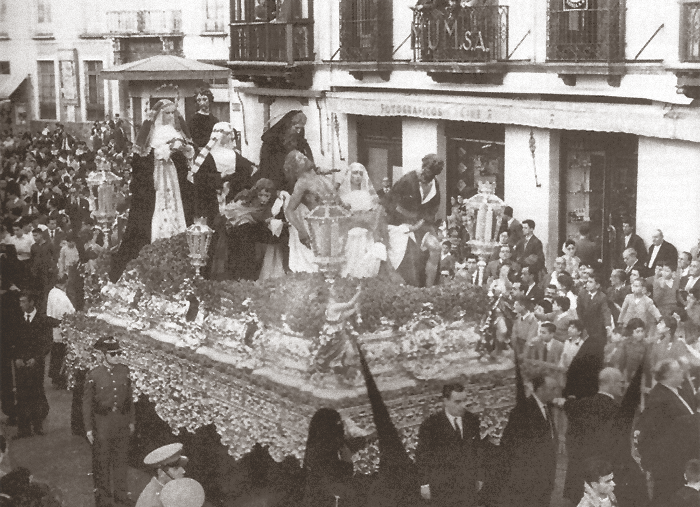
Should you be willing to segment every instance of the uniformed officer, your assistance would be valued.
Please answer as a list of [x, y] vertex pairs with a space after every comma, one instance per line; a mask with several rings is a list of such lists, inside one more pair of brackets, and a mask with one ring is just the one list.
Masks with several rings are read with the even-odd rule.
[[103, 353], [103, 364], [93, 369], [87, 374], [83, 399], [83, 415], [87, 438], [93, 447], [93, 475], [96, 499], [96, 507], [110, 507], [121, 504], [134, 505], [128, 496], [127, 477], [127, 457], [129, 445], [129, 437], [134, 431], [135, 412], [129, 368], [118, 361], [121, 350], [119, 342], [113, 337], [101, 337], [93, 347]]
[[144, 459], [144, 464], [150, 467], [154, 470], [154, 476], [144, 489], [138, 499], [135, 507], [164, 507], [160, 499], [160, 495], [165, 485], [172, 481], [183, 478], [185, 474], [184, 465], [185, 467], [189, 459], [185, 456], [181, 456], [183, 446], [180, 442], [163, 446], [149, 453]]

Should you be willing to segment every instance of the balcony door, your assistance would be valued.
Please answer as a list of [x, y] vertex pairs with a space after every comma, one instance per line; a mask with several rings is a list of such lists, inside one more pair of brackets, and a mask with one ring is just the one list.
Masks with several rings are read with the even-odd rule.
[[561, 175], [562, 203], [562, 219], [560, 223], [560, 246], [567, 239], [578, 240], [582, 225], [590, 230], [589, 238], [596, 244], [598, 251], [597, 256], [606, 272], [610, 271], [621, 254], [620, 248], [622, 219], [628, 218], [635, 224], [636, 210], [637, 162], [637, 136], [621, 134], [607, 134], [584, 132], [564, 132], [562, 136], [561, 146], [562, 168]]

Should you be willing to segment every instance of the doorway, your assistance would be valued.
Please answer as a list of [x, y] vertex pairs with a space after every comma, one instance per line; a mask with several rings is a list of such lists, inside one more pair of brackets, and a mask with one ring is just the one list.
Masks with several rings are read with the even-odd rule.
[[381, 189], [383, 180], [387, 178], [391, 186], [402, 174], [402, 122], [400, 117], [365, 117], [357, 116], [356, 121], [358, 148], [358, 161], [366, 167], [370, 179], [376, 190]]
[[638, 156], [638, 137], [633, 135], [612, 133], [570, 132], [561, 133], [561, 170], [560, 245], [567, 239], [579, 240], [579, 230], [589, 228], [589, 238], [595, 243], [601, 268], [607, 275], [615, 265], [617, 258], [621, 256], [622, 232], [622, 219], [629, 219], [633, 225], [636, 221], [636, 199]]

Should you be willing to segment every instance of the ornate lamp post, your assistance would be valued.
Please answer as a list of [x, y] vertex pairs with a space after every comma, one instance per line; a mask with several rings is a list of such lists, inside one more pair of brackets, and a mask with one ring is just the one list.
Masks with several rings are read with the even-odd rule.
[[205, 266], [207, 261], [207, 255], [213, 232], [211, 228], [207, 226], [205, 218], [197, 218], [194, 222], [186, 231], [189, 250], [190, 252], [188, 256], [192, 265], [196, 271], [196, 277], [201, 277], [200, 273], [201, 267]]
[[308, 226], [311, 239], [311, 247], [315, 257], [315, 261], [321, 272], [332, 278], [336, 276], [342, 268], [345, 258], [345, 247], [349, 222], [351, 218], [350, 212], [337, 204], [322, 204], [314, 209], [305, 219]]
[[122, 179], [111, 172], [111, 162], [101, 155], [96, 158], [97, 170], [91, 173], [86, 180], [87, 185], [90, 187], [92, 195], [96, 197], [96, 209], [93, 214], [98, 223], [100, 228], [105, 236], [105, 246], [109, 249], [109, 244], [112, 226], [117, 216], [116, 185]]

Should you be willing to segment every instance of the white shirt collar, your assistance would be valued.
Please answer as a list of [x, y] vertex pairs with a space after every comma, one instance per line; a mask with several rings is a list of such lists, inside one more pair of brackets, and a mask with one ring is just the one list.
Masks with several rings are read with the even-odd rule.
[[661, 384], [663, 385], [668, 389], [674, 393], [684, 405], [690, 412], [691, 414], [695, 414], [693, 410], [683, 397], [680, 394], [677, 388], [674, 388], [662, 383]]
[[532, 396], [535, 400], [542, 413], [542, 414], [546, 421], [548, 418], [546, 408], [545, 406], [533, 392]]
[[423, 185], [419, 182], [419, 186], [421, 197], [421, 204], [424, 204], [434, 197], [436, 194], [436, 189], [435, 178], [430, 183], [430, 187], [427, 193], [428, 194], [424, 194]]
[[615, 400], [614, 396], [609, 393], [602, 391], [598, 391], [598, 394], [604, 395], [614, 400]]
[[34, 307], [33, 311], [27, 314], [26, 312], [25, 315], [25, 320], [28, 314], [29, 317], [29, 321], [32, 322], [37, 313], [37, 309], [35, 308]]

